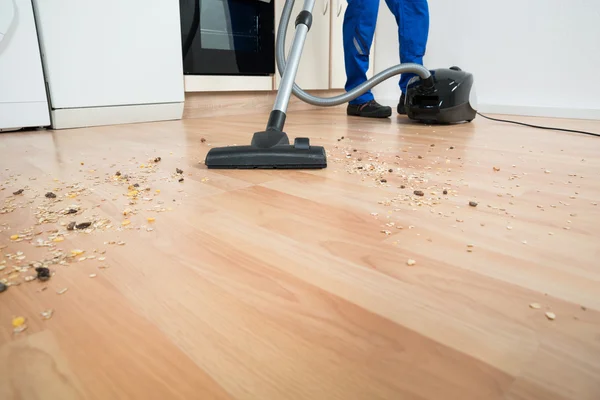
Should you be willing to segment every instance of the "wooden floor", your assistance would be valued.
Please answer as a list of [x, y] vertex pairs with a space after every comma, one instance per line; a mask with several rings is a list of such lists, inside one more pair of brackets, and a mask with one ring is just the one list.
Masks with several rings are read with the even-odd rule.
[[[329, 110], [291, 113], [287, 127], [290, 136], [309, 136], [328, 150], [329, 168], [318, 171], [208, 171], [202, 163], [207, 151], [214, 146], [249, 143], [251, 133], [264, 127], [266, 115], [215, 118], [75, 130], [0, 134], [0, 278], [10, 286], [0, 296], [0, 399], [251, 399], [272, 400], [287, 399], [600, 400], [600, 206], [600, 138], [509, 125], [478, 119], [469, 125], [434, 127], [411, 124], [404, 119], [360, 120]], [[521, 118], [525, 120], [600, 132], [600, 122]], [[48, 265], [53, 275], [49, 281], [34, 280], [35, 267]], [[70, 231], [69, 223], [93, 223]]]

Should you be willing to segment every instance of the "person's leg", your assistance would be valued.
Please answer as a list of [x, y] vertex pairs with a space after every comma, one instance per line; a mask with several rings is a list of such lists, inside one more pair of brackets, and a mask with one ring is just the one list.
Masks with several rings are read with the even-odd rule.
[[[379, 6], [379, 0], [348, 0], [348, 6], [344, 16], [343, 29], [344, 55], [347, 80], [345, 87], [346, 91], [351, 90], [367, 80], [366, 74], [369, 68], [369, 56], [375, 30]], [[349, 103], [354, 105], [366, 103], [374, 99], [373, 94], [369, 91]]]
[[[395, 17], [399, 27], [400, 57], [401, 63], [416, 63], [422, 65], [427, 43], [429, 30], [429, 10], [427, 0], [386, 0], [386, 4]], [[406, 93], [407, 83], [415, 74], [402, 74], [399, 85], [401, 89], [402, 93]]]

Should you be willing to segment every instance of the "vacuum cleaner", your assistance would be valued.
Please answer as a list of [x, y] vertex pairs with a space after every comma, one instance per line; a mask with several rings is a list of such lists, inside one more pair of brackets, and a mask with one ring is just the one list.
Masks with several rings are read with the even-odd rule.
[[403, 73], [412, 73], [416, 75], [410, 82], [407, 90], [405, 107], [409, 118], [425, 123], [454, 123], [474, 120], [476, 113], [476, 107], [473, 88], [473, 76], [457, 67], [430, 71], [421, 65], [409, 63], [397, 65], [386, 69], [352, 90], [341, 95], [329, 98], [318, 97], [308, 94], [295, 84], [295, 79], [298, 69], [305, 41], [312, 24], [312, 11], [316, 0], [304, 0], [303, 8], [295, 20], [295, 34], [287, 61], [285, 57], [285, 45], [286, 33], [294, 5], [295, 0], [286, 0], [283, 10], [276, 40], [276, 59], [278, 70], [282, 77], [279, 89], [265, 129], [254, 134], [250, 145], [213, 148], [206, 154], [205, 165], [211, 169], [321, 169], [327, 167], [327, 158], [325, 150], [322, 146], [313, 146], [308, 138], [295, 138], [293, 145], [284, 131], [287, 107], [292, 93], [303, 101], [316, 106], [330, 107], [346, 103], [358, 97], [385, 80]]

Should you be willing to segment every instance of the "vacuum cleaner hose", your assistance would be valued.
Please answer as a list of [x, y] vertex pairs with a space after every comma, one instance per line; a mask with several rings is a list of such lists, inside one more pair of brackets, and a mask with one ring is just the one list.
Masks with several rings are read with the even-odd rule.
[[[377, 74], [362, 84], [347, 92], [341, 95], [329, 98], [318, 97], [307, 93], [294, 83], [293, 88], [293, 93], [301, 100], [312, 105], [323, 107], [335, 106], [346, 103], [357, 98], [371, 89], [380, 83], [394, 76], [404, 73], [414, 73], [430, 84], [432, 84], [430, 71], [421, 65], [412, 63], [407, 63], [391, 67]], [[276, 40], [276, 61], [279, 72], [282, 77], [286, 67], [285, 45], [286, 37], [286, 33], [293, 10], [295, 0], [286, 0], [283, 10]]]

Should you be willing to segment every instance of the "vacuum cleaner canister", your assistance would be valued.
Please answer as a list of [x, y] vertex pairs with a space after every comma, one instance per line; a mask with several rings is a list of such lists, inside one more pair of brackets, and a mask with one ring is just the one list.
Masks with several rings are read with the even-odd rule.
[[439, 69], [431, 71], [434, 81], [434, 86], [430, 88], [423, 87], [420, 77], [414, 77], [410, 81], [407, 89], [405, 106], [408, 117], [413, 120], [429, 124], [438, 123], [444, 124], [464, 122], [471, 122], [476, 116], [477, 108], [473, 74], [461, 70], [458, 66], [448, 69]]

